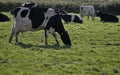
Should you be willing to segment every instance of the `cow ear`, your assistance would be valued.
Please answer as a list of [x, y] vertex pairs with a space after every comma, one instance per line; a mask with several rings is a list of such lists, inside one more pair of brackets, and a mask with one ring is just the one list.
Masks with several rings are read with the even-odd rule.
[[17, 13], [20, 9], [21, 8], [16, 8], [12, 10], [11, 9], [10, 14], [14, 15], [18, 14]]

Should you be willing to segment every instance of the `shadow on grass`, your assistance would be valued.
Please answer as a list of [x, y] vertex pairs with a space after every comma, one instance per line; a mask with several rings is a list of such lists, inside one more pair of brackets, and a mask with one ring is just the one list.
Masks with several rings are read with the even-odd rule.
[[15, 45], [17, 45], [21, 46], [23, 48], [30, 48], [34, 47], [38, 48], [39, 46], [39, 48], [52, 49], [66, 49], [71, 48], [71, 46], [65, 45], [61, 46], [55, 45], [39, 45], [27, 44], [20, 42]]

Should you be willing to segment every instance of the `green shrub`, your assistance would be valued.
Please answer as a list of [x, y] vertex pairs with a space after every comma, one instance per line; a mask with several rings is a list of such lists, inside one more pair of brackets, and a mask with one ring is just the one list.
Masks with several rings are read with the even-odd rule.
[[108, 12], [118, 15], [120, 15], [120, 3], [110, 3], [112, 4], [100, 5], [101, 4], [95, 5], [96, 10], [99, 10], [104, 12]]
[[[39, 3], [37, 4], [41, 7], [50, 7], [56, 9], [63, 9], [67, 11], [68, 12], [80, 13], [79, 6], [81, 4], [73, 3], [74, 4], [70, 3], [63, 4], [59, 3], [61, 4], [55, 3], [51, 4], [49, 3], [45, 4], [47, 3]], [[118, 15], [120, 15], [120, 3], [119, 2], [117, 3], [103, 4], [94, 4], [96, 10], [105, 11], [103, 12], [108, 12]], [[9, 11], [16, 7], [20, 6], [22, 3], [14, 3], [16, 2], [12, 3], [10, 2], [4, 3], [0, 2], [0, 11], [3, 11], [1, 12], [5, 11]]]

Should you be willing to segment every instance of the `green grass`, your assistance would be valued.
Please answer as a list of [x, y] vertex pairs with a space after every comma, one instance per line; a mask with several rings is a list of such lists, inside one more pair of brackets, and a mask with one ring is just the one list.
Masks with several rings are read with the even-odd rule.
[[[51, 35], [50, 34], [48, 39], [49, 45], [45, 45], [44, 42], [44, 32], [43, 30], [35, 32], [27, 32], [19, 35], [19, 44], [15, 44], [15, 40], [13, 39], [12, 45], [8, 43], [8, 39], [10, 35], [10, 31], [13, 23], [12, 21], [8, 22], [0, 22], [0, 75], [120, 75], [120, 22], [118, 23], [105, 23], [99, 22], [99, 18], [96, 18], [95, 21], [91, 21], [91, 17], [89, 21], [88, 22], [85, 16], [84, 20], [84, 24], [72, 23], [68, 24], [64, 24], [65, 28], [69, 33], [71, 39], [72, 45], [71, 47], [65, 46], [58, 35], [58, 38], [60, 42], [60, 46], [55, 46], [55, 41]], [[10, 17], [12, 18], [12, 16], [8, 13], [4, 13], [6, 14]], [[118, 16], [119, 18], [120, 20], [120, 16]]]

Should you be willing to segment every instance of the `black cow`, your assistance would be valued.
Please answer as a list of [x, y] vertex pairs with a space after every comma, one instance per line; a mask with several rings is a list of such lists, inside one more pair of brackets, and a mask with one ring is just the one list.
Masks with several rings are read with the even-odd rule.
[[65, 30], [60, 17], [55, 11], [54, 9], [50, 8], [31, 8], [29, 9], [25, 7], [20, 7], [13, 9], [11, 12], [12, 16], [13, 14], [15, 18], [14, 21], [15, 19], [15, 23], [12, 28], [11, 34], [9, 39], [9, 43], [13, 42], [12, 41], [13, 36], [15, 35], [16, 39], [16, 42], [18, 42], [18, 35], [20, 32], [33, 31], [44, 29], [45, 31], [45, 44], [49, 44], [47, 42], [48, 34], [51, 33], [54, 37], [56, 41], [57, 45], [59, 45], [59, 43], [57, 39], [56, 35], [55, 31], [56, 32], [60, 35], [62, 40], [65, 45], [71, 45], [71, 41], [70, 40], [69, 35], [66, 30]]
[[10, 20], [9, 17], [1, 13], [0, 14], [0, 22], [5, 22]]
[[111, 13], [101, 12], [102, 11], [97, 11], [96, 16], [100, 17], [101, 21], [104, 22], [118, 22], [119, 20], [116, 16]]

